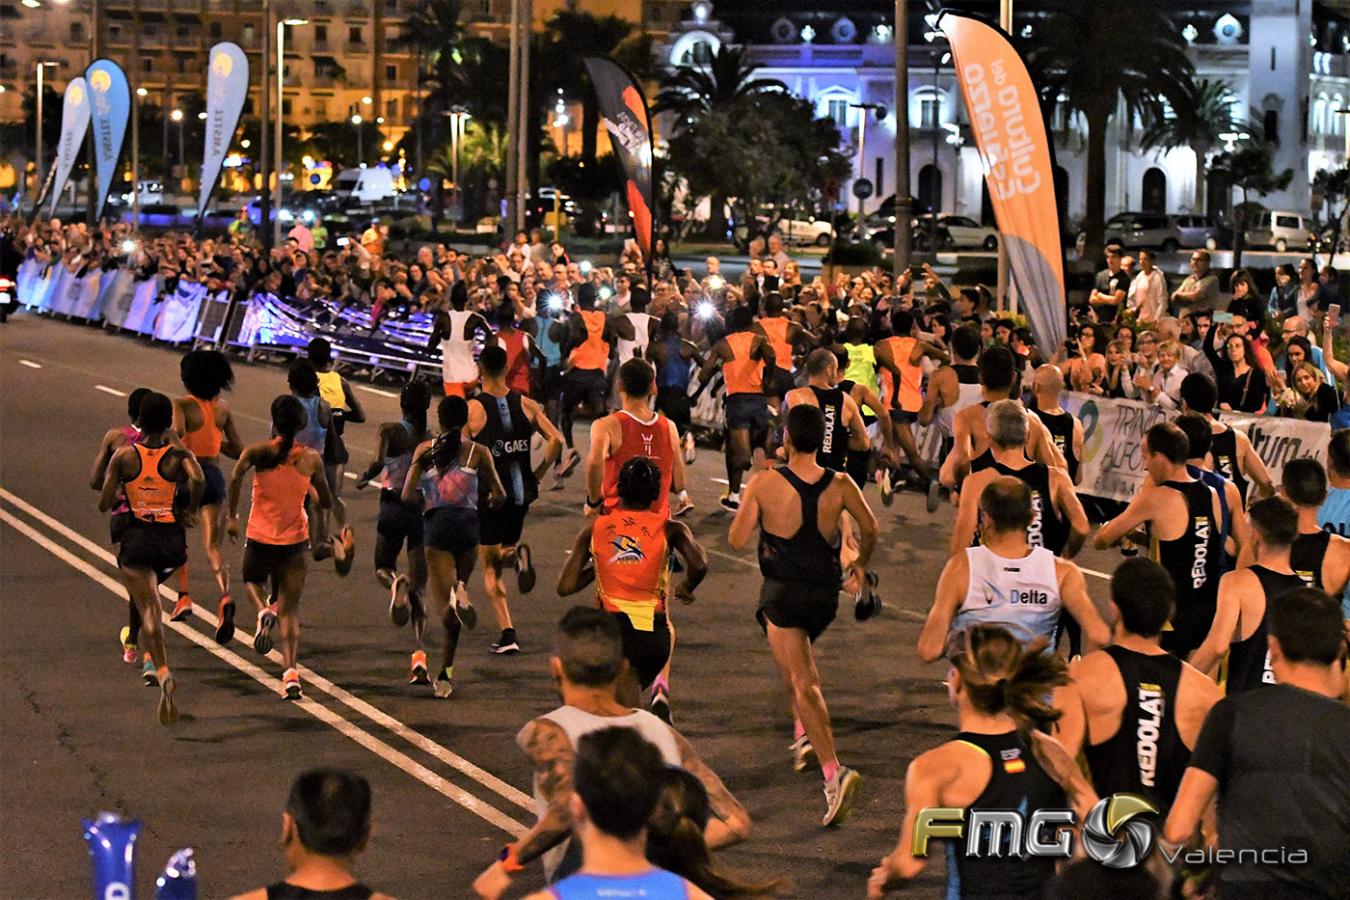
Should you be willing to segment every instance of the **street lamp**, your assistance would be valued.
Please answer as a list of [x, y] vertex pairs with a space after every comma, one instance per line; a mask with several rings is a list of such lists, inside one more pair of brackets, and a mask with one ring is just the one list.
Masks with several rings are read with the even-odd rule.
[[471, 116], [463, 106], [455, 106], [441, 114], [451, 119], [452, 165], [451, 179], [457, 191], [459, 187], [459, 150], [463, 137], [466, 122]]
[[148, 96], [148, 90], [143, 87], [137, 87], [131, 100], [132, 160], [132, 190], [133, 228], [139, 228], [140, 222], [140, 196], [139, 192], [140, 174], [139, 115], [139, 102]]
[[[887, 111], [885, 106], [880, 103], [850, 103], [848, 107], [860, 110], [859, 133], [859, 180], [866, 180], [865, 135], [867, 111], [875, 111], [879, 119], [885, 117]], [[858, 196], [858, 211], [857, 234], [861, 236], [864, 205], [864, 199], [855, 191], [855, 196]], [[897, 229], [899, 224], [897, 220]]]
[[272, 221], [274, 246], [281, 244], [282, 172], [282, 146], [283, 140], [282, 125], [284, 110], [284, 88], [285, 66], [284, 62], [285, 30], [286, 26], [296, 26], [308, 24], [309, 20], [304, 18], [292, 17], [278, 20], [276, 28], [277, 50], [277, 113], [274, 123], [274, 165], [276, 189], [273, 198], [273, 213]]
[[184, 165], [184, 134], [183, 130], [184, 112], [180, 109], [175, 108], [170, 115], [170, 119], [174, 122], [178, 124], [178, 166], [180, 170]]
[[363, 120], [361, 115], [358, 113], [351, 116], [351, 122], [355, 128], [356, 132], [358, 154], [357, 155], [357, 162], [358, 168], [361, 164], [363, 159], [362, 138], [362, 132], [361, 127]]
[[[559, 88], [554, 110], [553, 126], [558, 130], [557, 148], [559, 159], [564, 155], [566, 134], [565, 129], [570, 120], [562, 94], [563, 89]], [[560, 193], [555, 179], [553, 194], [553, 238], [555, 242], [559, 241], [560, 215]]]
[[42, 171], [43, 151], [44, 82], [44, 67], [56, 67], [61, 64], [56, 61], [41, 61], [36, 64], [37, 103], [36, 108], [36, 125], [35, 172], [35, 202], [42, 189], [43, 183]]

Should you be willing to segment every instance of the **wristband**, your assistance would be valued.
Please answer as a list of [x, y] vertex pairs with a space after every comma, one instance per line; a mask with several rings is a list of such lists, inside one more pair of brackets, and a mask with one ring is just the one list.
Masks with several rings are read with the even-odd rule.
[[593, 501], [588, 497], [586, 500], [586, 507], [590, 509], [599, 509], [603, 503], [603, 498], [599, 500]]
[[517, 846], [514, 844], [507, 844], [500, 850], [497, 860], [505, 872], [509, 874], [514, 874], [525, 870], [525, 866], [520, 863], [517, 856]]

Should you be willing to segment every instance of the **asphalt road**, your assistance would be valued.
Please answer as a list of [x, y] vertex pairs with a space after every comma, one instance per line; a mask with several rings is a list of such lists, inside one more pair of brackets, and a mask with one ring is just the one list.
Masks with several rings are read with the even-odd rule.
[[[326, 564], [312, 566], [302, 607], [306, 702], [279, 700], [280, 657], [261, 658], [250, 649], [252, 615], [241, 612], [241, 634], [228, 649], [211, 641], [215, 593], [197, 535], [190, 535], [192, 584], [199, 614], [167, 635], [183, 719], [168, 729], [155, 720], [155, 696], [121, 660], [116, 635], [126, 615], [95, 494], [85, 484], [103, 430], [123, 422], [126, 393], [141, 384], [176, 394], [179, 351], [88, 327], [21, 314], [0, 330], [0, 694], [1, 895], [28, 898], [87, 896], [90, 870], [79, 819], [110, 809], [144, 822], [137, 851], [140, 896], [152, 896], [154, 877], [173, 850], [194, 845], [204, 897], [220, 897], [274, 880], [282, 873], [278, 817], [292, 776], [312, 765], [349, 766], [370, 778], [375, 792], [375, 833], [360, 870], [366, 881], [399, 897], [468, 896], [470, 882], [507, 839], [530, 823], [530, 769], [512, 740], [521, 724], [557, 705], [546, 662], [553, 624], [570, 604], [551, 589], [565, 551], [581, 520], [581, 478], [539, 500], [525, 528], [541, 577], [532, 595], [511, 598], [524, 653], [503, 659], [485, 652], [495, 633], [491, 615], [461, 642], [454, 699], [444, 702], [405, 684], [410, 635], [391, 626], [371, 563], [377, 497], [371, 492], [346, 492], [358, 536], [358, 563], [346, 580]], [[672, 680], [675, 721], [746, 805], [755, 821], [752, 840], [721, 855], [721, 863], [756, 878], [789, 875], [799, 897], [861, 896], [869, 870], [894, 842], [903, 806], [903, 773], [910, 758], [954, 731], [939, 667], [919, 663], [913, 647], [940, 570], [952, 507], [927, 516], [919, 494], [902, 494], [888, 510], [868, 488], [884, 526], [877, 562], [886, 609], [881, 617], [859, 625], [842, 605], [840, 617], [816, 647], [842, 759], [865, 775], [864, 791], [850, 821], [829, 832], [818, 826], [823, 804], [818, 775], [793, 775], [787, 750], [791, 727], [776, 672], [752, 614], [759, 583], [753, 555], [733, 553], [724, 540], [730, 517], [718, 508], [722, 459], [705, 448], [692, 468], [690, 524], [712, 555], [713, 568], [693, 607], [677, 609], [678, 647]], [[264, 438], [269, 400], [286, 388], [280, 368], [237, 362], [232, 404], [246, 442]], [[386, 387], [360, 387], [372, 423], [398, 418], [396, 395]], [[365, 464], [373, 451], [375, 423], [348, 428], [354, 468]], [[937, 858], [911, 893], [939, 897], [943, 865]], [[1088, 552], [1080, 562], [1098, 573], [1110, 570], [1119, 557]], [[1104, 602], [1106, 583], [1098, 574], [1087, 579], [1095, 598]], [[542, 884], [537, 868], [517, 881], [522, 892]], [[226, 546], [236, 577], [242, 550]]]

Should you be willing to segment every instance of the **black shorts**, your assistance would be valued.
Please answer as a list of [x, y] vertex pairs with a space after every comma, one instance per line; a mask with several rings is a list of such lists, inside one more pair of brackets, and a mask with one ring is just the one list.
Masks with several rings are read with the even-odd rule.
[[215, 463], [200, 463], [205, 482], [200, 505], [203, 506], [221, 505], [226, 500], [226, 482], [222, 471]]
[[691, 424], [691, 417], [692, 409], [689, 395], [686, 388], [671, 386], [658, 389], [656, 404], [658, 410], [675, 424], [678, 432], [682, 435], [688, 432]]
[[459, 555], [472, 551], [481, 543], [478, 510], [461, 507], [443, 506], [427, 511], [424, 516], [424, 544], [427, 548]]
[[537, 374], [533, 378], [538, 381], [536, 395], [541, 397], [546, 401], [555, 399], [560, 396], [563, 386], [563, 374], [561, 365], [548, 365], [541, 371], [536, 368], [531, 371]]
[[763, 628], [766, 620], [780, 628], [793, 628], [805, 631], [813, 643], [835, 619], [838, 609], [839, 585], [790, 583], [767, 577], [763, 581], [756, 616]]
[[516, 545], [522, 536], [524, 523], [530, 505], [518, 505], [511, 503], [506, 503], [498, 507], [484, 507], [479, 515], [481, 545], [509, 547]]
[[280, 577], [281, 573], [293, 565], [298, 557], [300, 565], [304, 565], [305, 553], [309, 546], [308, 541], [284, 545], [275, 545], [248, 539], [245, 545], [242, 570], [242, 576], [245, 582], [251, 584], [268, 584]]
[[898, 408], [891, 408], [890, 413], [891, 421], [897, 425], [912, 425], [918, 422], [919, 413], [906, 411]]
[[565, 401], [570, 407], [584, 402], [589, 409], [603, 413], [606, 407], [606, 401], [609, 391], [608, 382], [603, 371], [590, 369], [571, 369], [563, 374], [563, 392]]
[[849, 449], [846, 454], [846, 472], [855, 483], [860, 490], [866, 488], [871, 459], [871, 450], [857, 450]]
[[778, 397], [780, 400], [785, 397], [786, 393], [796, 387], [793, 373], [782, 367], [776, 366], [772, 368], [767, 368], [763, 374], [766, 394]]
[[187, 562], [187, 543], [185, 528], [179, 523], [145, 523], [133, 518], [121, 529], [117, 561], [119, 568], [151, 570], [161, 582]]
[[670, 656], [670, 639], [667, 618], [664, 613], [655, 614], [653, 632], [641, 631], [635, 628], [627, 615], [623, 613], [610, 613], [619, 624], [622, 637], [623, 654], [636, 675], [641, 689], [649, 687], [664, 667]]
[[726, 395], [724, 403], [726, 426], [729, 430], [746, 430], [767, 429], [770, 420], [766, 397], [762, 394], [746, 393]]
[[[424, 538], [423, 517], [417, 506], [404, 503], [396, 491], [382, 491], [378, 510], [377, 535], [384, 540], [376, 542], [376, 568], [392, 568], [405, 542], [410, 552], [421, 547]], [[387, 554], [387, 559], [382, 556], [382, 548]]]

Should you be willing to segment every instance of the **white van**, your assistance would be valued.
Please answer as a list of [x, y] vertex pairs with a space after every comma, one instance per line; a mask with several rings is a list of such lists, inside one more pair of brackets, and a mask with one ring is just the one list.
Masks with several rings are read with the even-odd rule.
[[382, 166], [345, 169], [338, 173], [331, 183], [331, 189], [335, 197], [364, 203], [372, 203], [393, 198], [395, 194], [394, 180], [392, 170]]
[[1278, 210], [1260, 212], [1248, 227], [1246, 233], [1246, 241], [1250, 247], [1271, 247], [1280, 252], [1290, 249], [1307, 250], [1310, 246], [1312, 223], [1311, 219], [1298, 213]]

